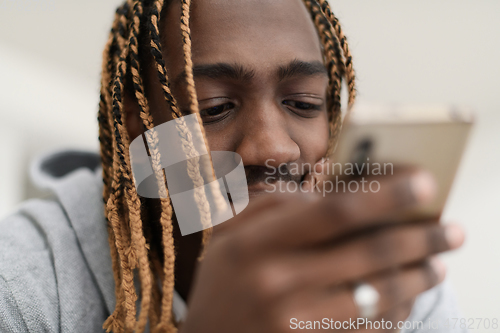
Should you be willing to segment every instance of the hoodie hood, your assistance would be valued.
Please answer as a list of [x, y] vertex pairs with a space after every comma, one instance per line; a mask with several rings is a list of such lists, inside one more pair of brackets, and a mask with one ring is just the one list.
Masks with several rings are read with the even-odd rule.
[[87, 169], [96, 174], [101, 168], [100, 156], [93, 152], [81, 150], [59, 150], [44, 154], [35, 159], [32, 164], [30, 170], [30, 178], [33, 184], [40, 190], [51, 191], [55, 190], [55, 187], [62, 182], [73, 173], [82, 168]]
[[33, 161], [30, 171], [30, 177], [34, 186], [46, 193], [53, 195], [60, 205], [77, 237], [79, 246], [104, 298], [108, 312], [112, 313], [115, 304], [114, 291], [114, 283], [108, 238], [107, 223], [104, 214], [104, 208], [102, 196], [102, 174], [99, 155], [93, 152], [80, 150], [60, 150], [42, 155]]
[[[42, 191], [54, 194], [64, 210], [77, 236], [80, 247], [93, 274], [105, 301], [108, 312], [112, 314], [115, 304], [114, 283], [108, 238], [107, 223], [104, 217], [104, 206], [102, 202], [102, 172], [100, 156], [94, 152], [79, 150], [60, 150], [42, 155], [33, 162], [30, 171], [30, 177], [33, 184]], [[176, 320], [182, 320], [187, 310], [186, 304], [174, 289], [173, 310]]]

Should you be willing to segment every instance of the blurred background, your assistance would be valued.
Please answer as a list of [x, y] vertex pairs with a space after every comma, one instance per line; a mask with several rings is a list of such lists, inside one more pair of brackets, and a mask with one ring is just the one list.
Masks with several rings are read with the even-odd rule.
[[[389, 0], [329, 0], [339, 18], [350, 41], [358, 80], [359, 102], [374, 103], [448, 104], [471, 106], [477, 113], [477, 121], [444, 214], [444, 219], [463, 223], [468, 233], [466, 244], [460, 251], [443, 257], [448, 265], [448, 275], [455, 290], [465, 318], [500, 318], [500, 211], [500, 173], [496, 170], [500, 164], [500, 33], [500, 0], [413, 0], [409, 1]], [[0, 0], [0, 176], [0, 218], [12, 211], [19, 202], [35, 195], [27, 177], [30, 160], [38, 154], [58, 148], [75, 147], [98, 150], [96, 115], [99, 97], [99, 76], [102, 51], [116, 6], [121, 1], [16, 0]]]

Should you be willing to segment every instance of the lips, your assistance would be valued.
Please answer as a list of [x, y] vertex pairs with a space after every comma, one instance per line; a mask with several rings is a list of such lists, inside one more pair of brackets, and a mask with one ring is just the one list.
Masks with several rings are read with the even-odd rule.
[[[290, 192], [289, 189], [293, 190], [297, 189], [300, 183], [292, 181], [282, 181], [281, 180], [268, 184], [264, 182], [260, 182], [256, 184], [252, 185], [248, 187], [249, 197], [250, 199], [262, 196], [263, 195], [274, 193], [281, 193]], [[290, 186], [286, 186], [291, 183], [295, 183], [298, 185]]]
[[[301, 182], [305, 175], [297, 174], [292, 174], [289, 169], [285, 166], [279, 170], [267, 168], [262, 166], [245, 166], [249, 197], [251, 199], [267, 194], [274, 193], [281, 193], [294, 191]], [[287, 190], [291, 188], [291, 191]], [[292, 186], [287, 186], [289, 184]]]

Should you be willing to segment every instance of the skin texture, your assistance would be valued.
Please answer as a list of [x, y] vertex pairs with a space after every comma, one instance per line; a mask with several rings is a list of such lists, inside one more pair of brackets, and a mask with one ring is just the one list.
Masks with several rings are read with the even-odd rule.
[[[180, 332], [288, 332], [291, 318], [302, 320], [320, 320], [325, 317], [340, 320], [357, 317], [358, 313], [352, 297], [352, 285], [361, 279], [370, 282], [381, 294], [378, 317], [398, 321], [408, 317], [415, 296], [444, 280], [444, 268], [438, 260], [428, 260], [432, 255], [459, 247], [463, 241], [463, 232], [457, 227], [442, 227], [433, 220], [411, 225], [397, 219], [399, 212], [432, 199], [432, 180], [419, 171], [398, 171], [393, 176], [373, 178], [382, 183], [379, 193], [333, 193], [324, 198], [313, 194], [266, 194], [263, 173], [270, 166], [277, 167], [293, 163], [323, 166], [319, 162], [326, 152], [328, 136], [326, 101], [327, 76], [320, 70], [291, 71], [284, 78], [279, 76], [299, 62], [313, 64], [322, 62], [320, 41], [301, 0], [240, 0], [236, 1], [204, 0], [193, 2], [191, 24], [196, 88], [210, 149], [237, 152], [242, 157], [247, 173], [251, 202], [244, 212], [216, 228], [204, 261], [200, 265], [196, 260], [199, 250], [200, 234], [181, 237], [177, 229], [174, 235], [177, 249], [176, 268], [176, 288], [189, 302], [189, 314]], [[182, 73], [184, 68], [179, 23], [180, 5], [176, 3], [169, 8], [162, 30], [165, 57], [173, 92], [183, 111], [188, 105]], [[171, 119], [153, 68], [149, 68], [146, 85], [150, 105], [157, 124]], [[142, 133], [136, 105], [131, 97], [126, 97], [127, 126], [132, 139]], [[246, 75], [221, 75], [221, 68], [241, 68]], [[295, 174], [281, 181], [299, 181], [311, 176], [306, 169], [304, 174]]]

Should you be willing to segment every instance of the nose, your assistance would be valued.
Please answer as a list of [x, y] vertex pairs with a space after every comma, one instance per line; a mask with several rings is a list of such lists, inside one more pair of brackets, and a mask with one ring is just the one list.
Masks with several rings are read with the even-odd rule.
[[296, 161], [300, 158], [300, 149], [298, 145], [294, 140], [290, 129], [287, 123], [287, 117], [286, 112], [280, 109], [279, 106], [270, 104], [266, 107], [258, 107], [246, 112], [245, 123], [241, 128], [242, 130], [240, 142], [236, 150], [241, 157], [245, 166], [264, 166], [277, 168], [284, 163], [287, 164]]

